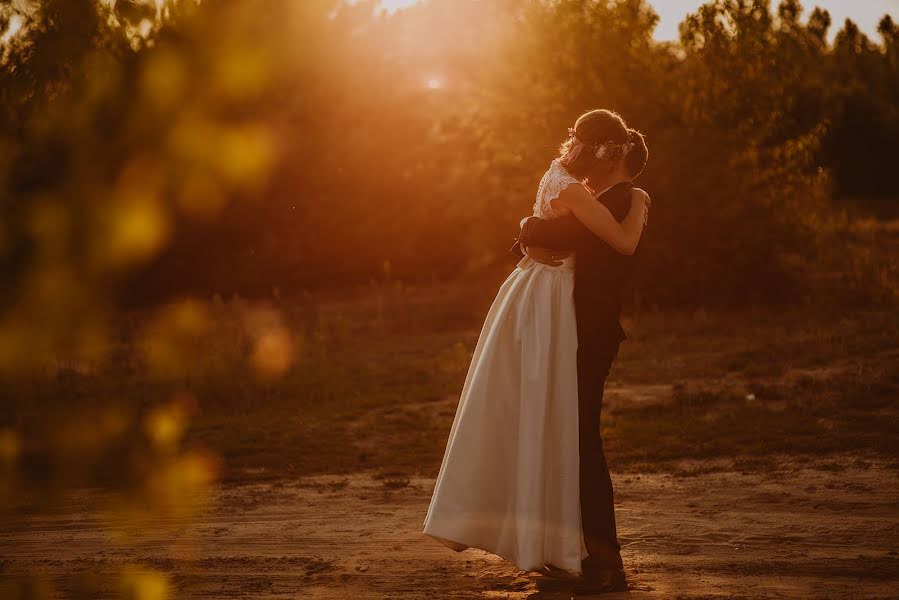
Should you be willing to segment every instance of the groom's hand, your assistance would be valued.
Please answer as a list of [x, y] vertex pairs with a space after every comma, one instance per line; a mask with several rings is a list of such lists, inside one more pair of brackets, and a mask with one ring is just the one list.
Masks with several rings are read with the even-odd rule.
[[572, 254], [569, 252], [552, 250], [537, 246], [529, 246], [524, 250], [528, 256], [539, 263], [550, 266], [558, 266], [563, 265], [561, 261]]

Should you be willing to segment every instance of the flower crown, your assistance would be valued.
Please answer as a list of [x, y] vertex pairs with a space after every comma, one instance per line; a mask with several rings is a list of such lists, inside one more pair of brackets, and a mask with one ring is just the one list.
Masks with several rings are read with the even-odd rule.
[[570, 164], [577, 159], [581, 152], [586, 148], [593, 152], [594, 156], [598, 159], [618, 157], [620, 159], [625, 158], [635, 146], [634, 142], [629, 141], [622, 143], [610, 141], [599, 142], [590, 144], [584, 142], [578, 137], [574, 128], [568, 128], [570, 139], [574, 141], [564, 159], [565, 164]]

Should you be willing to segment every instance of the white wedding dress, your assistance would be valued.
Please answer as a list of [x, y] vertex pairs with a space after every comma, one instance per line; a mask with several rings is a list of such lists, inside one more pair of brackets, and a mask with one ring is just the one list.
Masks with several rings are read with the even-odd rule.
[[[483, 326], [463, 388], [423, 531], [455, 550], [478, 548], [499, 555], [522, 570], [538, 570], [547, 565], [578, 573], [586, 553], [582, 538], [579, 487], [577, 340], [573, 294], [574, 276], [572, 255], [559, 267], [549, 267], [525, 257], [502, 285]], [[541, 181], [534, 209], [535, 217], [556, 218], [549, 203], [568, 186], [579, 183], [556, 159]]]

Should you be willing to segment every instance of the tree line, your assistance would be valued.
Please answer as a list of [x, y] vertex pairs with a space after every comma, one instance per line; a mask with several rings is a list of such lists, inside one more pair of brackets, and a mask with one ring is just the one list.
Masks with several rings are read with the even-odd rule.
[[[484, 265], [502, 263], [520, 218], [529, 213], [538, 181], [577, 115], [590, 108], [611, 107], [648, 137], [650, 164], [638, 183], [655, 198], [637, 290], [646, 303], [695, 305], [790, 301], [809, 295], [809, 274], [838, 259], [844, 207], [899, 194], [891, 168], [899, 138], [899, 27], [884, 15], [874, 41], [850, 21], [833, 25], [827, 11], [816, 8], [803, 20], [799, 0], [713, 0], [683, 20], [678, 43], [659, 43], [652, 38], [658, 17], [647, 0], [499, 0], [492, 2], [429, 0], [389, 15], [371, 1], [348, 4], [331, 0], [167, 0], [154, 6], [137, 1], [40, 0], [0, 5], [2, 44], [0, 143], [0, 261], [6, 306], [52, 304], [61, 288], [80, 298], [110, 297], [149, 302], [180, 294], [265, 294], [394, 278], [405, 280], [465, 276]], [[839, 288], [867, 294], [866, 278], [855, 271]]]

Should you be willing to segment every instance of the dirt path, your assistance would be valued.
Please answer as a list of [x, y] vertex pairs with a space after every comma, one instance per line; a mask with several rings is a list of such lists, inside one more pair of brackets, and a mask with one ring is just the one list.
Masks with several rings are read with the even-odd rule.
[[[123, 521], [111, 530], [82, 509], [88, 499], [74, 500], [69, 514], [4, 522], [0, 528], [0, 548], [4, 577], [37, 570], [53, 577], [77, 571], [104, 572], [127, 563], [147, 564], [170, 575], [179, 597], [368, 599], [503, 598], [518, 600], [560, 597], [537, 594], [531, 577], [478, 550], [457, 554], [422, 536], [419, 530], [433, 484], [432, 480], [379, 481], [364, 474], [346, 478], [324, 477], [280, 484], [227, 487], [219, 490], [211, 507], [187, 525], [160, 526], [135, 545]], [[868, 462], [837, 473], [807, 465], [782, 467], [774, 474], [709, 473], [686, 477], [663, 474], [616, 476], [620, 536], [633, 592], [608, 598], [895, 598], [899, 593], [899, 478], [896, 473]]]

